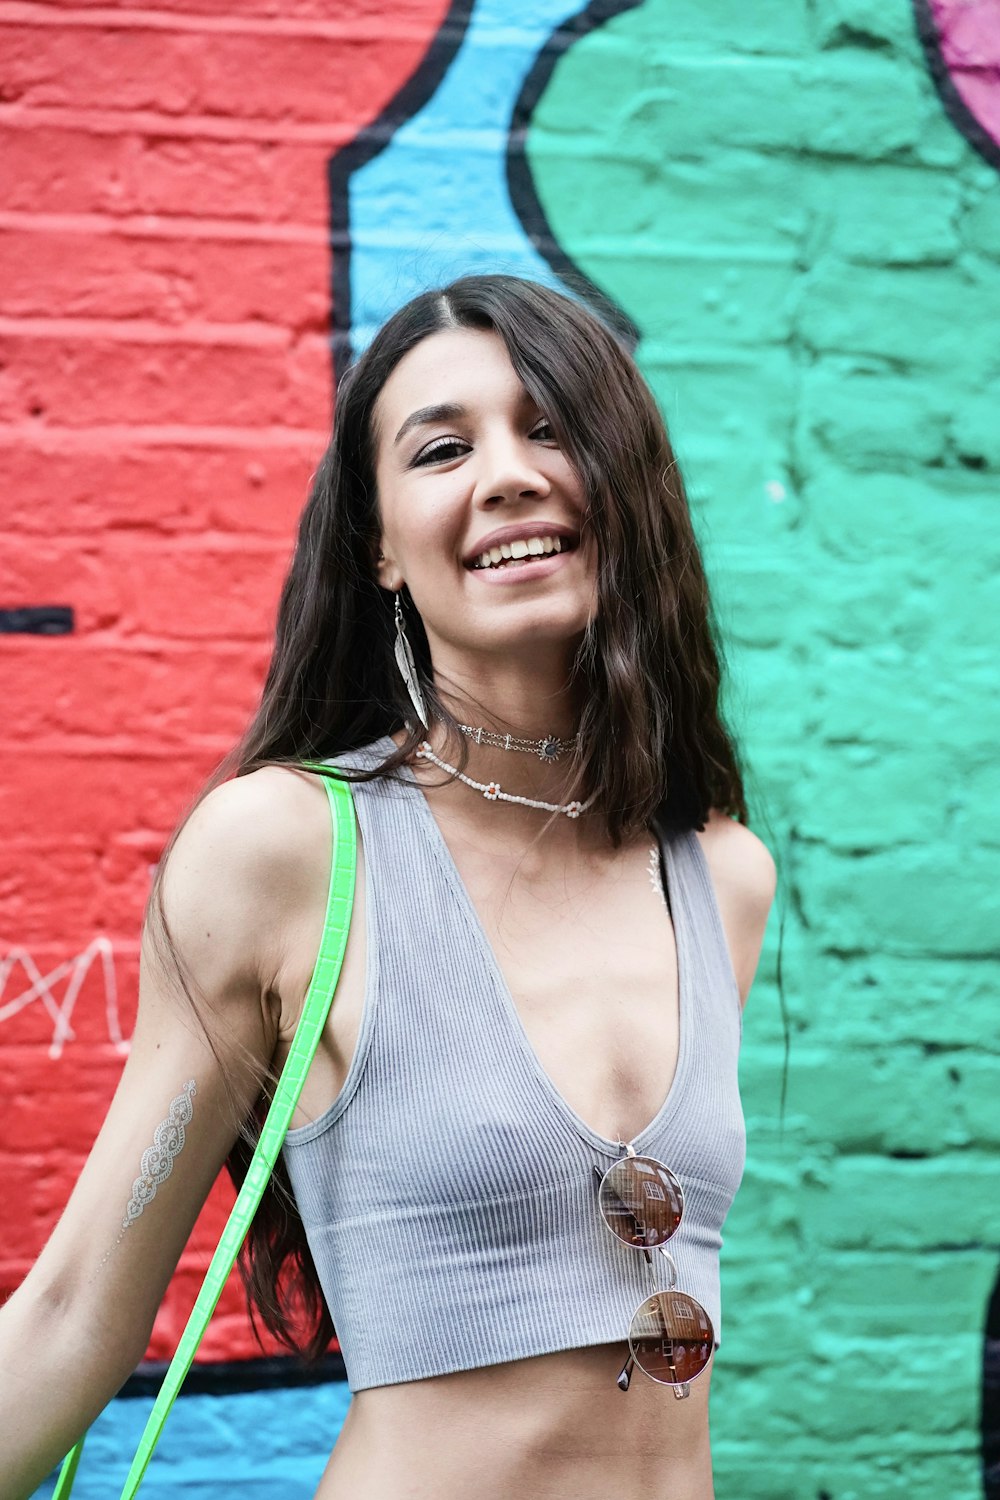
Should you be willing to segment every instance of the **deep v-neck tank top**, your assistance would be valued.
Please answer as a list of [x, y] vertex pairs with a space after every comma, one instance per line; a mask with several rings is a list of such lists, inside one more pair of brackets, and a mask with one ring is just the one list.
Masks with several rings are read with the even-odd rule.
[[[564, 1100], [541, 1065], [435, 817], [411, 771], [352, 785], [365, 860], [366, 980], [359, 1036], [340, 1094], [316, 1120], [288, 1132], [282, 1152], [353, 1391], [569, 1349], [625, 1341], [633, 1312], [653, 1291], [669, 1285], [669, 1265], [618, 1242], [600, 1215], [594, 1166], [604, 1171], [623, 1155], [623, 1144], [597, 1134]], [[670, 1245], [679, 1287], [701, 1302], [721, 1338], [719, 1255], [723, 1222], [742, 1177], [746, 1132], [736, 1076], [742, 1023], [739, 996], [709, 871], [695, 831], [658, 833], [677, 950], [679, 989], [679, 1049], [674, 1075], [657, 1115], [630, 1143], [636, 1152], [665, 1162], [683, 1183], [685, 1212]], [[328, 763], [366, 768], [380, 763], [396, 746], [387, 736]]]

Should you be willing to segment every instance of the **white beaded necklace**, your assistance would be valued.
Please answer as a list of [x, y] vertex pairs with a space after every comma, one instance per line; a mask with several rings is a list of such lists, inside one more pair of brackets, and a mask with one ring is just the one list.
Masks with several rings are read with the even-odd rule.
[[486, 784], [477, 781], [440, 759], [432, 749], [428, 741], [424, 740], [414, 754], [419, 758], [428, 759], [443, 770], [456, 776], [467, 785], [481, 792], [485, 799], [492, 801], [501, 800], [547, 811], [561, 813], [572, 819], [576, 818], [593, 804], [599, 794], [595, 792], [585, 801], [574, 800], [562, 805], [503, 792], [499, 783], [494, 781]]

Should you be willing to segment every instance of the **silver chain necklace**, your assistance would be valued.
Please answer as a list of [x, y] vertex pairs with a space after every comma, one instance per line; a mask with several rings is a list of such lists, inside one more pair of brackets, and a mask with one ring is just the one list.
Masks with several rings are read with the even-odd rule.
[[428, 759], [443, 770], [454, 775], [468, 786], [481, 792], [485, 799], [492, 801], [500, 800], [552, 812], [561, 813], [572, 819], [579, 817], [581, 813], [589, 808], [597, 798], [598, 793], [594, 792], [586, 801], [573, 800], [566, 804], [556, 804], [503, 792], [498, 782], [482, 783], [477, 781], [440, 759], [433, 750], [428, 741], [424, 740], [414, 754], [419, 758]]
[[515, 750], [535, 754], [542, 762], [551, 763], [556, 761], [565, 753], [573, 749], [577, 742], [576, 736], [565, 740], [551, 734], [537, 740], [491, 731], [481, 727], [459, 724], [462, 733], [479, 745], [485, 745], [505, 750]]

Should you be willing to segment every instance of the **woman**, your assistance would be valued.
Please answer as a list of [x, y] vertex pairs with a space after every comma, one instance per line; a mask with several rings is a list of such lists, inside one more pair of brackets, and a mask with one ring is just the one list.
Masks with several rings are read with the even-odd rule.
[[[244, 1274], [258, 1312], [277, 1335], [320, 1353], [336, 1325], [354, 1398], [316, 1496], [379, 1495], [707, 1500], [712, 1493], [707, 1400], [719, 1330], [718, 1234], [743, 1169], [744, 1133], [735, 1072], [742, 1017], [775, 888], [774, 860], [749, 828], [736, 754], [717, 712], [720, 672], [707, 589], [680, 476], [655, 401], [630, 356], [583, 305], [539, 285], [506, 276], [472, 276], [418, 297], [391, 318], [340, 384], [334, 435], [302, 519], [260, 713], [167, 846], [144, 924], [138, 1017], [130, 1054], [106, 1120], [61, 1219], [26, 1281], [0, 1314], [0, 1368], [22, 1372], [0, 1403], [2, 1493], [27, 1495], [125, 1381], [145, 1350], [156, 1311], [204, 1197], [225, 1161], [239, 1180], [256, 1116], [293, 1036], [323, 931], [332, 839], [320, 775], [294, 765], [321, 756], [352, 779], [360, 835], [357, 895], [337, 999], [251, 1240]], [[133, 1181], [158, 1123], [185, 1121], [169, 1177], [137, 1204]], [[292, 1271], [312, 1326], [303, 1332], [277, 1290]], [[689, 1321], [644, 1331], [633, 1315], [646, 1302]], [[645, 1371], [630, 1382], [630, 1327]]]

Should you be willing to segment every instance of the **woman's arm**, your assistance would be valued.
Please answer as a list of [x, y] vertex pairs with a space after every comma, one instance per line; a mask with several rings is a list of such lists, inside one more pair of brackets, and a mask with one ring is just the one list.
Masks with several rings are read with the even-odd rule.
[[143, 927], [137, 1017], [130, 1053], [104, 1123], [58, 1223], [26, 1279], [0, 1311], [0, 1493], [9, 1500], [30, 1495], [127, 1379], [147, 1347], [157, 1309], [202, 1206], [255, 1099], [275, 1046], [279, 1020], [271, 985], [281, 915], [279, 871], [283, 862], [280, 788], [287, 774], [266, 768], [213, 789], [182, 828], [164, 869], [163, 901], [169, 929], [198, 1003], [193, 1007], [152, 940], [150, 918]]

